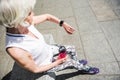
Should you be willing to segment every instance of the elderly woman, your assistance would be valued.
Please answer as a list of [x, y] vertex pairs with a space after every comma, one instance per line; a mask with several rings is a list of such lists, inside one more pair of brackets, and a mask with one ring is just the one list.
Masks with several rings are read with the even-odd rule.
[[[34, 26], [45, 21], [48, 21], [53, 22], [61, 26], [65, 29], [67, 33], [72, 34], [75, 30], [69, 25], [62, 20], [60, 20], [54, 16], [49, 14], [45, 14], [37, 16], [34, 16], [33, 9], [36, 2], [36, 0], [0, 0], [0, 26], [6, 27], [6, 50], [9, 55], [14, 59], [17, 64], [23, 68], [34, 73], [40, 73], [48, 71], [58, 71], [69, 66], [72, 66], [78, 62], [71, 60], [68, 61], [68, 56], [58, 59], [54, 59], [54, 62], [53, 59], [54, 54], [58, 54], [60, 46], [50, 45], [47, 44], [44, 39], [43, 36]], [[86, 61], [82, 60], [77, 66], [73, 66], [79, 70], [85, 70], [88, 74], [91, 70], [92, 72], [93, 73], [97, 73], [99, 69], [95, 68], [89, 68], [85, 66]], [[81, 67], [78, 66], [81, 64], [85, 65]], [[67, 65], [67, 66], [61, 68], [62, 65]], [[68, 65], [68, 64], [70, 61], [71, 65]], [[72, 50], [71, 51], [72, 53]]]

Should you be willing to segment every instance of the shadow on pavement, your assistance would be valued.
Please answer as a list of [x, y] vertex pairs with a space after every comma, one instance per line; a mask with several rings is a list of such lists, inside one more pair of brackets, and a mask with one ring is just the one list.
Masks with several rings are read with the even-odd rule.
[[[35, 80], [41, 77], [43, 78], [44, 75], [48, 75], [49, 74], [43, 73], [39, 73], [35, 74], [24, 69], [20, 67], [18, 67], [20, 66], [16, 64], [18, 63], [14, 63], [13, 69], [1, 79], [4, 80]], [[49, 75], [50, 76], [52, 77], [53, 76]], [[52, 72], [52, 74], [53, 74], [53, 73]], [[41, 80], [42, 80], [42, 79], [41, 78]]]
[[[1, 79], [4, 80], [35, 80], [39, 78], [41, 79], [39, 80], [44, 80], [45, 77], [42, 76], [46, 75], [46, 73], [42, 73], [41, 75], [41, 73], [37, 74], [35, 74], [24, 69], [20, 67], [15, 63], [14, 64], [12, 71], [11, 71]], [[65, 80], [69, 78], [74, 77], [78, 75], [84, 75], [81, 71], [77, 71], [75, 72], [69, 73], [57, 75], [55, 80]], [[55, 76], [55, 73], [53, 73], [49, 75], [50, 77], [55, 78], [54, 74]]]
[[56, 80], [65, 80], [79, 75], [88, 75], [80, 71], [76, 71], [76, 72], [69, 73], [61, 74], [56, 76]]

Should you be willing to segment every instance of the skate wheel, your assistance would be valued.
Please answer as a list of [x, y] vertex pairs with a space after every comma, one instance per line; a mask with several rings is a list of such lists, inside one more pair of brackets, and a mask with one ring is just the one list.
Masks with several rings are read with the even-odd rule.
[[88, 63], [87, 60], [79, 60], [79, 64], [80, 63], [84, 65], [86, 65]]
[[94, 67], [91, 67], [88, 71], [89, 74], [95, 74], [99, 73], [99, 69]]

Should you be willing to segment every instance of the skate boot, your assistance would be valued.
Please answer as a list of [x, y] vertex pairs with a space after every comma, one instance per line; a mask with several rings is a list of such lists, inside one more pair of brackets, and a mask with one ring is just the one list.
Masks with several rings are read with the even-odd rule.
[[92, 74], [90, 75], [95, 74], [99, 73], [99, 69], [95, 67], [91, 67], [87, 68], [79, 71], [82, 73], [85, 74]]
[[79, 60], [79, 63], [83, 65], [83, 68], [80, 70], [78, 71], [80, 71], [84, 74], [95, 74], [99, 73], [99, 69], [95, 67], [91, 67], [87, 65], [85, 64], [87, 64], [87, 60]]

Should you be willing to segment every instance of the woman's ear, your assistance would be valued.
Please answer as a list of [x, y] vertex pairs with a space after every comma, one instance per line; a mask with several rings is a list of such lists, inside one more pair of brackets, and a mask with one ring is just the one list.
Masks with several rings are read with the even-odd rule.
[[34, 13], [32, 12], [30, 12], [25, 20], [27, 22], [31, 24], [32, 24], [33, 20], [33, 17]]

